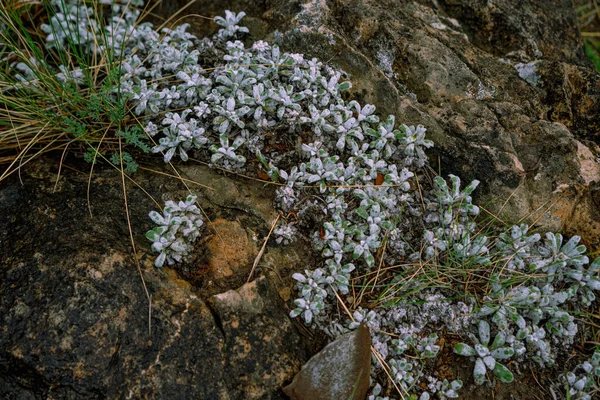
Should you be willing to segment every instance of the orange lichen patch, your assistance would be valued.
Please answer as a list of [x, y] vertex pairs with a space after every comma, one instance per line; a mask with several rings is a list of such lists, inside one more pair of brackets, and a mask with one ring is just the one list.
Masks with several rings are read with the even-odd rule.
[[164, 299], [174, 304], [183, 305], [189, 301], [191, 294], [191, 284], [185, 280], [180, 278], [176, 271], [168, 267], [164, 267], [161, 275], [166, 275], [167, 279], [163, 279], [161, 289], [155, 292], [153, 296], [157, 299]]
[[212, 275], [216, 279], [228, 278], [238, 273], [247, 274], [249, 270], [251, 260], [256, 256], [257, 252], [256, 248], [250, 241], [246, 232], [237, 221], [231, 221], [223, 219], [218, 219], [212, 222], [212, 226], [217, 233], [210, 238], [206, 245], [209, 251], [209, 258], [208, 262]]
[[241, 287], [238, 292], [241, 296], [243, 301], [252, 305], [255, 306], [260, 299], [257, 288], [256, 281], [253, 281]]
[[86, 366], [83, 361], [81, 361], [77, 363], [73, 369], [73, 376], [80, 379], [90, 375], [90, 373], [86, 370]]

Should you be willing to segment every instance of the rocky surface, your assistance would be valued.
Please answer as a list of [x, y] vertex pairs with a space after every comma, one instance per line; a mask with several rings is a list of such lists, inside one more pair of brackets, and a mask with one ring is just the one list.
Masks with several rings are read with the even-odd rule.
[[[304, 340], [287, 316], [288, 310], [278, 295], [279, 289], [263, 278], [245, 285], [241, 289], [209, 297], [209, 292], [245, 282], [252, 261], [239, 256], [252, 253], [254, 247], [249, 240], [232, 249], [233, 255], [224, 246], [216, 255], [206, 251], [195, 258], [201, 265], [224, 265], [227, 258], [246, 261], [226, 279], [206, 271], [206, 277], [196, 275], [193, 286], [173, 269], [154, 269], [144, 233], [150, 226], [147, 213], [157, 205], [137, 188], [128, 187], [128, 201], [140, 268], [138, 272], [130, 241], [119, 175], [112, 171], [96, 171], [91, 186], [91, 218], [86, 203], [87, 178], [85, 174], [65, 173], [53, 192], [57, 165], [39, 163], [22, 170], [22, 186], [16, 176], [0, 185], [0, 362], [0, 398], [12, 399], [41, 398], [194, 398], [217, 399], [282, 398], [281, 387], [288, 383], [310, 355]], [[227, 225], [238, 235], [245, 231], [232, 215], [216, 215], [215, 207], [205, 203], [205, 210], [216, 224], [204, 234], [211, 241], [222, 228], [222, 236], [227, 239]], [[160, 176], [138, 174], [135, 179], [150, 193], [155, 195], [174, 183]], [[258, 231], [269, 229], [256, 224], [248, 226]], [[246, 190], [241, 183], [238, 188], [242, 196]], [[144, 287], [144, 283], [151, 298], [151, 308]], [[216, 183], [205, 178], [204, 185]]]
[[[211, 297], [209, 302], [219, 319], [219, 323], [223, 333], [225, 346], [223, 352], [226, 356], [225, 368], [231, 376], [238, 378], [238, 392], [229, 393], [232, 398], [245, 398], [262, 399], [269, 396], [274, 388], [278, 388], [299, 370], [299, 360], [296, 354], [285, 349], [293, 349], [302, 348], [297, 332], [280, 303], [272, 299], [278, 299], [277, 293], [273, 292], [265, 278], [261, 278], [249, 283], [237, 290], [233, 290]], [[367, 382], [369, 364], [367, 360]]]
[[[408, 124], [423, 124], [436, 145], [430, 154], [433, 167], [444, 174], [455, 173], [465, 180], [477, 179], [483, 182], [476, 194], [476, 201], [505, 222], [536, 221], [540, 230], [558, 230], [580, 235], [591, 249], [600, 249], [600, 222], [594, 217], [600, 213], [600, 147], [600, 77], [584, 54], [575, 14], [570, 0], [558, 0], [551, 5], [541, 0], [510, 1], [458, 0], [387, 1], [373, 0], [277, 0], [254, 2], [231, 0], [217, 3], [199, 0], [187, 9], [190, 14], [215, 15], [226, 9], [247, 12], [246, 24], [254, 35], [249, 41], [263, 39], [281, 44], [286, 51], [301, 53], [337, 64], [351, 75], [354, 98], [377, 105], [380, 113], [396, 114], [396, 120]], [[216, 27], [191, 16], [188, 20], [198, 34], [205, 35]], [[167, 15], [180, 7], [182, 2], [174, 1], [162, 6]]]
[[361, 324], [357, 329], [342, 336], [328, 345], [306, 363], [295, 377], [292, 383], [284, 388], [284, 392], [293, 400], [363, 399], [365, 398], [370, 386], [369, 374], [371, 362], [371, 339], [369, 328]]

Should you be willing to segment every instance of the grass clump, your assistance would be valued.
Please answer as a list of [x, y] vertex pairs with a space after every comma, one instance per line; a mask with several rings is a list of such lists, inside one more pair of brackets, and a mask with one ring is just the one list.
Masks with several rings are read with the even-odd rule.
[[[0, 177], [4, 179], [30, 160], [46, 152], [55, 150], [70, 151], [81, 155], [85, 154], [85, 159], [92, 162], [108, 153], [117, 153], [119, 137], [140, 150], [147, 151], [146, 136], [129, 115], [128, 98], [120, 91], [120, 82], [123, 71], [121, 60], [128, 47], [128, 42], [135, 30], [135, 25], [141, 13], [139, 1], [85, 3], [66, 0], [53, 0], [40, 3], [10, 2], [0, 9], [0, 130], [0, 162], [8, 165]], [[123, 157], [130, 171], [136, 168], [129, 153]]]

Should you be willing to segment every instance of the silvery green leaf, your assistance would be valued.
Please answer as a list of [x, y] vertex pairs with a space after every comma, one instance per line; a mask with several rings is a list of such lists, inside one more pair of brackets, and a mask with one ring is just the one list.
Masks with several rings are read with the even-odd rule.
[[294, 273], [292, 276], [293, 279], [301, 283], [303, 283], [307, 281], [305, 275], [298, 273]]
[[477, 353], [475, 349], [467, 344], [463, 343], [459, 343], [455, 345], [454, 350], [455, 353], [464, 356], [473, 356], [477, 355]]
[[488, 370], [493, 370], [496, 364], [496, 362], [493, 356], [486, 356], [482, 358], [483, 361]]
[[366, 210], [362, 207], [358, 207], [355, 211], [356, 211], [356, 213], [365, 219], [368, 219], [369, 217], [369, 215]]
[[363, 199], [367, 199], [368, 197], [367, 193], [364, 190], [360, 189], [355, 189], [353, 192], [358, 198]]
[[306, 301], [303, 299], [296, 299], [295, 301], [294, 299], [294, 303], [298, 308], [302, 308], [302, 309], [306, 308]]
[[311, 320], [312, 322], [313, 315], [312, 311], [310, 309], [306, 309], [304, 312], [304, 317], [306, 324], [310, 324]]
[[159, 268], [163, 266], [166, 259], [166, 253], [162, 251], [156, 259], [154, 265]]
[[509, 327], [508, 326], [508, 319], [507, 321], [505, 310], [501, 308], [494, 314], [492, 318], [492, 322], [495, 323], [499, 330], [504, 330]]
[[595, 272], [599, 270], [600, 270], [600, 257], [598, 257], [589, 265], [588, 270], [591, 273]]
[[375, 262], [374, 256], [372, 255], [370, 251], [366, 250], [368, 251], [365, 251], [365, 261], [366, 261], [369, 268], [374, 266]]
[[595, 366], [600, 365], [600, 350], [596, 349], [594, 353], [590, 359], [590, 362]]
[[341, 270], [343, 272], [347, 274], [348, 274], [355, 269], [355, 268], [354, 264], [349, 263], [349, 264], [344, 265]]
[[504, 345], [506, 341], [506, 333], [505, 333], [502, 331], [500, 331], [496, 336], [491, 346], [489, 347], [492, 349], [496, 349]]
[[290, 315], [291, 318], [295, 318], [303, 312], [305, 310], [298, 308], [291, 310]]
[[312, 291], [312, 289], [310, 285], [306, 284], [302, 286], [301, 295], [306, 298], [309, 296]]
[[166, 247], [165, 243], [164, 243], [160, 241], [156, 241], [152, 244], [151, 248], [153, 251], [158, 252], [163, 252], [163, 249], [164, 251]]
[[475, 344], [474, 346], [476, 353], [477, 351], [478, 356], [483, 358], [484, 357], [490, 354], [490, 350], [485, 346], [481, 344]]
[[585, 376], [580, 379], [576, 381], [573, 385], [574, 388], [579, 391], [583, 391], [584, 390], [587, 383], [588, 378]]
[[511, 319], [519, 328], [523, 328], [526, 326], [526, 322], [524, 318], [522, 316], [515, 312], [513, 312], [509, 314], [509, 315]]
[[490, 305], [484, 304], [479, 310], [477, 314], [479, 315], [477, 316], [485, 316], [493, 314], [499, 308]]
[[154, 222], [159, 225], [167, 225], [167, 222], [162, 215], [155, 211], [151, 211], [149, 214], [149, 216], [153, 222]]
[[[486, 378], [485, 376], [486, 372], [486, 367], [482, 359], [481, 358], [477, 358], [475, 364], [473, 372], [474, 379], [476, 384], [480, 385], [484, 383]], [[498, 365], [497, 363], [496, 366]]]
[[490, 327], [488, 323], [484, 320], [480, 320], [478, 325], [478, 329], [479, 335], [480, 340], [483, 345], [486, 346], [489, 344], [490, 338]]
[[353, 257], [354, 259], [358, 259], [363, 253], [364, 252], [364, 248], [360, 245], [355, 245], [353, 251]]
[[350, 89], [352, 86], [351, 82], [349, 80], [338, 85], [338, 90], [340, 91], [344, 91]]
[[493, 371], [495, 375], [501, 382], [506, 383], [510, 383], [514, 381], [514, 377], [512, 373], [504, 366], [498, 363], [497, 362]]
[[151, 230], [146, 233], [146, 238], [153, 242], [159, 240], [160, 236], [158, 233], [153, 230]]
[[600, 290], [600, 281], [595, 279], [591, 279], [587, 281], [586, 286], [593, 290]]
[[495, 359], [507, 359], [513, 356], [514, 354], [514, 349], [509, 347], [505, 347], [501, 348], [498, 348], [492, 351], [491, 354]]
[[342, 247], [341, 246], [337, 241], [333, 240], [332, 240], [328, 242], [328, 243], [332, 250], [336, 252], [342, 251]]
[[312, 274], [312, 278], [316, 281], [317, 281], [323, 276], [324, 272], [321, 268], [318, 268], [314, 270]]
[[450, 384], [451, 389], [456, 390], [458, 390], [462, 388], [463, 384], [464, 383], [460, 380], [453, 380]]
[[176, 240], [171, 246], [171, 249], [174, 251], [179, 253], [183, 253], [187, 252], [187, 247], [183, 240], [179, 239], [180, 240]]
[[384, 229], [388, 230], [392, 229], [393, 225], [390, 221], [384, 220], [385, 221], [381, 221], [379, 225]]

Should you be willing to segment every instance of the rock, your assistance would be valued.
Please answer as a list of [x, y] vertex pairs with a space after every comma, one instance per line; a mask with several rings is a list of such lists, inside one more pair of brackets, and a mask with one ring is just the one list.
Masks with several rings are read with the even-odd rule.
[[284, 392], [293, 400], [365, 399], [370, 385], [371, 340], [369, 328], [362, 324], [354, 331], [346, 334], [328, 345], [309, 361], [294, 378], [293, 382], [284, 388]]
[[[248, 12], [245, 21], [253, 35], [249, 42], [260, 39], [277, 42], [286, 50], [337, 64], [351, 75], [353, 86], [351, 98], [376, 105], [381, 115], [395, 114], [397, 123], [423, 124], [436, 145], [430, 154], [433, 169], [445, 175], [452, 173], [467, 181], [477, 179], [483, 182], [474, 194], [476, 202], [508, 224], [525, 219], [541, 230], [561, 230], [571, 234], [584, 233], [584, 242], [592, 250], [600, 249], [600, 231], [587, 229], [583, 221], [594, 221], [600, 211], [594, 198], [597, 194], [600, 121], [600, 76], [585, 56], [575, 13], [569, 0], [556, 1], [551, 8], [542, 0], [511, 1], [455, 0], [386, 1], [364, 0], [277, 0], [253, 2], [231, 0], [215, 4], [199, 1], [188, 9], [191, 13], [216, 15], [226, 8]], [[183, 2], [173, 1], [168, 7], [176, 10]], [[588, 155], [582, 164], [582, 151]]]
[[[220, 399], [282, 398], [281, 388], [310, 356], [302, 337], [292, 324], [275, 288], [269, 288], [266, 279], [251, 283], [239, 291], [240, 297], [232, 301], [228, 293], [215, 297], [210, 308], [202, 297], [205, 293], [170, 269], [153, 268], [154, 255], [149, 253], [148, 243], [143, 234], [151, 225], [147, 215], [157, 204], [136, 187], [128, 187], [129, 209], [137, 247], [140, 271], [133, 256], [124, 209], [120, 175], [96, 168], [91, 185], [91, 206], [94, 217], [90, 217], [86, 200], [87, 175], [64, 171], [57, 192], [53, 193], [57, 165], [46, 159], [30, 163], [21, 170], [22, 186], [16, 175], [0, 183], [0, 355], [0, 398], [187, 398]], [[162, 176], [138, 173], [134, 179], [155, 197], [171, 184]], [[150, 308], [144, 285], [151, 296]]]
[[302, 351], [302, 344], [295, 328], [284, 310], [283, 304], [269, 286], [266, 279], [262, 277], [239, 288], [211, 297], [209, 302], [218, 316], [225, 340], [224, 352], [227, 356], [225, 362], [225, 368], [233, 376], [237, 378], [237, 386], [232, 394], [239, 394], [239, 398], [250, 399], [262, 399], [268, 397], [272, 389], [281, 387], [292, 378], [302, 365], [299, 361], [310, 355], [306, 351]]
[[206, 245], [210, 254], [210, 259], [209, 264], [210, 270], [209, 277], [219, 280], [233, 276], [235, 273], [248, 275], [253, 261], [257, 254], [258, 250], [255, 245], [251, 245], [246, 230], [236, 221], [228, 221], [221, 218], [211, 222], [216, 234], [212, 235]]

